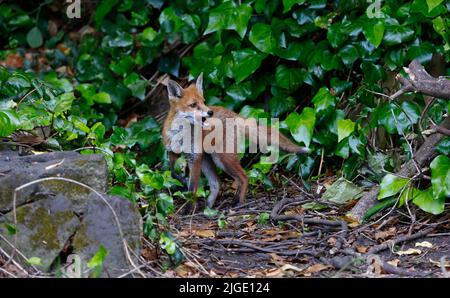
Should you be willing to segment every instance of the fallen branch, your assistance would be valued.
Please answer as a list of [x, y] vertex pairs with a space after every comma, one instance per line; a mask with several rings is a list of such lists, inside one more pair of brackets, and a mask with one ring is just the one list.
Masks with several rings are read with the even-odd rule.
[[395, 99], [408, 92], [413, 92], [431, 96], [433, 97], [445, 99], [450, 99], [450, 80], [444, 77], [440, 77], [436, 78], [430, 75], [420, 63], [418, 60], [413, 60], [410, 64], [408, 68], [405, 68], [406, 73], [410, 76], [406, 78], [399, 74], [395, 77], [402, 85], [401, 89], [391, 96], [392, 99]]
[[399, 243], [408, 242], [422, 237], [425, 236], [430, 233], [434, 230], [434, 226], [423, 230], [417, 233], [410, 235], [404, 236], [394, 239], [386, 241], [383, 243], [379, 245], [372, 247], [368, 252], [369, 256], [371, 254], [376, 254], [388, 248], [390, 248]]
[[346, 222], [341, 220], [330, 220], [314, 218], [308, 218], [298, 214], [286, 215], [282, 215], [278, 214], [285, 208], [285, 206], [293, 202], [293, 200], [288, 198], [284, 198], [275, 205], [272, 211], [270, 216], [273, 221], [285, 221], [294, 220], [302, 223], [303, 224], [322, 225], [336, 227], [340, 227], [341, 229], [339, 237], [339, 241], [337, 242], [336, 249], [340, 249], [343, 245], [346, 238], [348, 234], [348, 226]]
[[234, 246], [240, 246], [252, 249], [258, 251], [260, 251], [268, 253], [275, 253], [280, 255], [293, 256], [304, 255], [308, 255], [317, 256], [318, 253], [314, 250], [298, 250], [300, 249], [292, 250], [275, 250], [258, 246], [255, 245], [242, 240], [234, 239], [219, 239], [217, 240], [210, 240], [216, 242], [217, 242], [223, 245]]
[[[422, 65], [414, 59], [406, 70], [409, 75], [408, 79], [400, 75], [396, 75], [403, 87], [389, 98], [394, 99], [407, 92], [416, 92], [435, 97], [446, 99], [450, 99], [450, 80], [443, 77], [435, 78], [428, 74]], [[431, 161], [438, 155], [434, 148], [442, 139], [450, 133], [450, 116], [447, 116], [438, 126], [434, 126], [435, 133], [428, 137], [416, 153], [414, 158], [406, 163], [396, 175], [410, 178], [417, 174], [417, 167], [422, 168], [428, 166]], [[377, 197], [379, 190], [379, 186], [375, 186], [364, 195], [347, 215], [354, 220], [361, 223], [364, 217], [364, 214], [378, 202]]]

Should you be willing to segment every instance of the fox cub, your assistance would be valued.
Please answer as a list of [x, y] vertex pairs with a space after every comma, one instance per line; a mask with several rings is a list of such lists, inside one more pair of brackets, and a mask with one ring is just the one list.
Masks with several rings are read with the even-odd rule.
[[[237, 185], [235, 198], [241, 205], [244, 201], [248, 187], [248, 179], [246, 173], [240, 164], [238, 153], [238, 135], [235, 130], [228, 127], [225, 122], [231, 120], [241, 120], [245, 122], [247, 119], [225, 108], [218, 106], [206, 106], [203, 94], [203, 74], [197, 78], [196, 83], [184, 89], [175, 81], [169, 80], [167, 87], [170, 108], [162, 130], [163, 143], [167, 149], [172, 176], [181, 181], [185, 179], [175, 172], [175, 162], [181, 152], [187, 155], [189, 170], [188, 190], [196, 193], [199, 183], [201, 172], [205, 175], [209, 183], [210, 193], [207, 199], [207, 206], [212, 208], [220, 190], [220, 182], [215, 167], [219, 167], [234, 179]], [[264, 141], [271, 146], [277, 146], [285, 151], [293, 153], [310, 153], [309, 149], [295, 145], [276, 129], [268, 126], [257, 125], [256, 121], [249, 124], [256, 129], [256, 133], [249, 133], [252, 127], [245, 129], [243, 133], [250, 142]], [[201, 142], [197, 150], [192, 150], [193, 146], [189, 145], [188, 150], [179, 148], [182, 146], [177, 135], [180, 131], [176, 121], [186, 121], [193, 130], [196, 126], [202, 133], [195, 139], [196, 135], [191, 133], [192, 142]], [[215, 131], [215, 137], [211, 142], [214, 149], [206, 150], [203, 144], [209, 136], [211, 140], [212, 128], [219, 128], [223, 128], [219, 135]], [[216, 123], [214, 126], [209, 123]], [[231, 151], [228, 145], [231, 144]]]

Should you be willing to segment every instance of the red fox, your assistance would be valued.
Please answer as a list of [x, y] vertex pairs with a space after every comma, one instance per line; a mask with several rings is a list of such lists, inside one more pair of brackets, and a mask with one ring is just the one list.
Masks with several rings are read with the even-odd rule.
[[[237, 150], [238, 137], [233, 129], [221, 125], [223, 129], [218, 138], [213, 139], [211, 143], [216, 149], [208, 151], [201, 145], [199, 151], [189, 150], [182, 151], [180, 143], [175, 140], [175, 135], [180, 131], [174, 123], [179, 120], [186, 120], [192, 126], [200, 127], [201, 133], [200, 140], [192, 140], [202, 142], [212, 134], [208, 123], [215, 121], [219, 124], [223, 124], [228, 120], [247, 120], [241, 116], [223, 107], [217, 106], [206, 106], [203, 94], [203, 73], [197, 79], [195, 83], [184, 89], [175, 81], [169, 80], [167, 86], [170, 108], [162, 130], [164, 144], [168, 152], [169, 162], [172, 176], [181, 181], [185, 180], [175, 172], [174, 164], [180, 153], [185, 153], [188, 159], [189, 173], [188, 190], [196, 193], [202, 171], [206, 177], [210, 188], [210, 193], [207, 199], [207, 207], [212, 208], [220, 190], [220, 181], [215, 168], [216, 166], [222, 169], [235, 180], [237, 187], [235, 198], [240, 204], [244, 203], [248, 185], [248, 178], [240, 163]], [[310, 149], [298, 146], [293, 143], [276, 129], [272, 127], [257, 125], [256, 121], [249, 125], [257, 129], [257, 133], [250, 133], [246, 129], [244, 135], [254, 143], [258, 137], [264, 139], [269, 145], [278, 146], [283, 150], [292, 153], [310, 153]], [[225, 148], [226, 141], [232, 144], [232, 150], [216, 150]], [[276, 137], [274, 142], [272, 136]]]

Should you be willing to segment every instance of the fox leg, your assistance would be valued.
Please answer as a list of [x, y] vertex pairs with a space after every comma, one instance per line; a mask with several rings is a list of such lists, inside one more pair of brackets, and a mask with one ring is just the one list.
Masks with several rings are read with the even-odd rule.
[[190, 169], [189, 178], [189, 182], [188, 191], [192, 191], [195, 195], [198, 189], [201, 172], [203, 155], [201, 154], [191, 154], [189, 157], [189, 171]]
[[240, 205], [244, 203], [248, 187], [248, 178], [244, 170], [241, 165], [237, 155], [233, 154], [225, 153], [219, 157], [221, 164], [225, 172], [233, 178], [237, 184], [237, 190], [235, 196], [235, 200], [237, 200]]
[[210, 156], [206, 155], [203, 157], [202, 164], [202, 171], [203, 173], [206, 177], [207, 178], [210, 189], [210, 193], [207, 199], [207, 207], [212, 208], [220, 190], [220, 181], [218, 176], [215, 170], [215, 167], [212, 160]]
[[182, 176], [175, 171], [175, 163], [178, 158], [180, 155], [173, 152], [168, 152], [168, 155], [171, 173], [172, 178], [176, 179], [183, 183], [185, 185], [187, 185], [185, 177]]
[[194, 202], [188, 202], [181, 211], [182, 214], [189, 214], [193, 209], [196, 204], [195, 202], [196, 198], [196, 194], [198, 189], [201, 172], [202, 166], [202, 154], [187, 154], [188, 160], [189, 170], [189, 174], [188, 191], [192, 192], [193, 196]]

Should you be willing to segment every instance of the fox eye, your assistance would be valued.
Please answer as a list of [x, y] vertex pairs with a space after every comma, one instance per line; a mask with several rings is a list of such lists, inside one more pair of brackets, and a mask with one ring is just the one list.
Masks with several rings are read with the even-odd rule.
[[195, 103], [193, 103], [189, 105], [190, 107], [194, 108], [198, 105]]

